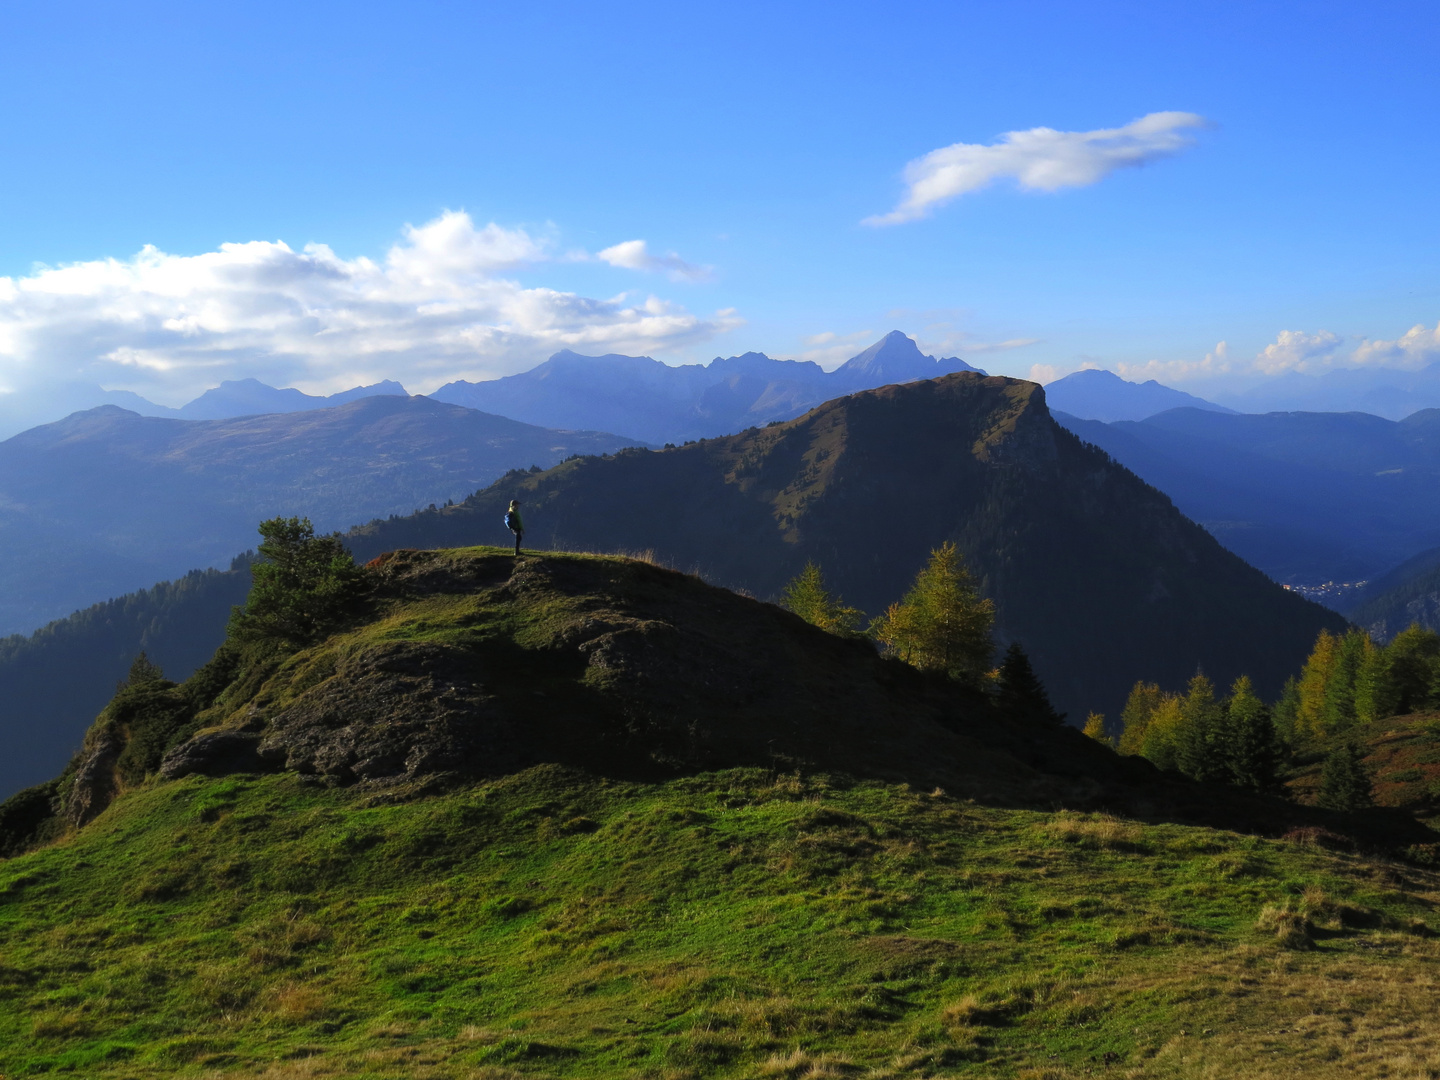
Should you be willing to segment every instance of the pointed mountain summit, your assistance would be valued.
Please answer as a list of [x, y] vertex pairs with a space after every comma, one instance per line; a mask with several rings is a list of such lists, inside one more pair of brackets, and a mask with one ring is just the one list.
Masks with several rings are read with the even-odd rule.
[[713, 360], [707, 365], [668, 365], [652, 358], [620, 355], [586, 356], [564, 349], [527, 372], [478, 383], [455, 381], [429, 395], [435, 399], [551, 428], [601, 430], [658, 444], [714, 437], [793, 418], [826, 401], [859, 390], [975, 369], [958, 358], [938, 359], [922, 354], [913, 340], [896, 330], [830, 373], [811, 361], [777, 360], [757, 351]]
[[959, 371], [975, 371], [979, 370], [958, 358], [937, 359], [921, 352], [916, 342], [901, 331], [897, 330], [891, 332], [835, 370], [832, 377], [866, 389], [888, 384], [933, 378]]

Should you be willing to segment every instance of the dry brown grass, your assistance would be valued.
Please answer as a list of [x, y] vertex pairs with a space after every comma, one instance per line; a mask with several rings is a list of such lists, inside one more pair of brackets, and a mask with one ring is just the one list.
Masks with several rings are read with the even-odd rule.
[[1054, 815], [1043, 830], [1052, 839], [1084, 848], [1116, 850], [1133, 850], [1140, 844], [1142, 832], [1138, 824], [1104, 813], [1086, 814], [1064, 811]]
[[762, 1063], [759, 1070], [761, 1075], [767, 1077], [781, 1077], [785, 1080], [837, 1080], [853, 1075], [860, 1069], [847, 1059], [830, 1054], [812, 1055], [799, 1048], [787, 1054], [775, 1054]]

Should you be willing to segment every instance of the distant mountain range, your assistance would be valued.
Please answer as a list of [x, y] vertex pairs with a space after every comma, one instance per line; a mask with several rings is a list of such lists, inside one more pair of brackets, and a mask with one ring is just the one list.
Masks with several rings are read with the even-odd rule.
[[183, 419], [217, 419], [262, 414], [295, 412], [339, 405], [365, 396], [408, 395], [402, 384], [388, 380], [327, 396], [309, 395], [295, 389], [277, 389], [252, 378], [224, 382], [178, 409], [159, 405], [129, 391], [106, 391], [97, 386], [78, 384], [0, 395], [0, 441], [33, 427], [57, 421], [73, 413], [109, 404], [144, 416]]
[[1051, 410], [1084, 419], [1107, 422], [1143, 420], [1172, 408], [1189, 407], [1226, 413], [1235, 411], [1151, 380], [1141, 383], [1131, 382], [1108, 370], [1090, 369], [1076, 372], [1046, 385], [1046, 398]]
[[1290, 372], [1264, 381], [1244, 391], [1213, 394], [1214, 400], [1241, 412], [1260, 413], [1275, 411], [1345, 412], [1361, 411], [1393, 420], [1403, 419], [1420, 410], [1440, 408], [1440, 362], [1415, 371], [1390, 368], [1341, 368], [1317, 375]]
[[321, 409], [218, 420], [150, 419], [112, 405], [82, 412], [0, 442], [0, 578], [0, 634], [25, 632], [104, 597], [113, 597], [202, 566], [221, 564], [254, 543], [256, 523], [274, 515], [307, 515], [323, 531], [347, 528], [359, 522], [465, 496], [514, 467], [550, 466], [571, 455], [609, 452], [636, 444], [631, 439], [595, 432], [550, 430], [425, 398], [380, 395]]
[[1180, 510], [1209, 529], [1227, 547], [1284, 584], [1366, 580], [1440, 542], [1440, 410], [1424, 410], [1398, 422], [1363, 413], [1282, 413], [1243, 415], [1184, 408], [1164, 412], [1140, 422], [1101, 423], [1056, 413], [1059, 421], [1083, 439], [1098, 446], [1171, 497]]
[[931, 378], [954, 372], [978, 370], [958, 358], [938, 359], [921, 353], [914, 340], [895, 330], [830, 373], [812, 362], [775, 360], [759, 352], [717, 359], [706, 365], [671, 366], [649, 358], [610, 354], [593, 358], [564, 350], [526, 373], [484, 382], [449, 382], [430, 397], [550, 427], [583, 428], [616, 432], [651, 443], [675, 443], [733, 433], [754, 426], [791, 419], [828, 400], [862, 389]]

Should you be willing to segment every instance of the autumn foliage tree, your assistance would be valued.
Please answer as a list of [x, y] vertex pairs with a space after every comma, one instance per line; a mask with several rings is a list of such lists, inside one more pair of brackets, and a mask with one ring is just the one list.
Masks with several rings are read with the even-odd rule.
[[806, 621], [828, 632], [848, 637], [858, 635], [863, 614], [859, 609], [845, 605], [840, 597], [833, 597], [826, 588], [820, 567], [813, 561], [807, 561], [803, 570], [782, 591], [782, 604]]
[[872, 622], [869, 633], [890, 654], [923, 670], [940, 671], [975, 689], [983, 689], [993, 659], [994, 602], [980, 596], [955, 544], [949, 541], [935, 550], [906, 595]]

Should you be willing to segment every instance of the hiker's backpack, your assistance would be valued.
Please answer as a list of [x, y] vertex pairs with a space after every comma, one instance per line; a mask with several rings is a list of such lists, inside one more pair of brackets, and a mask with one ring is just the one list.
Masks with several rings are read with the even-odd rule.
[[513, 532], [518, 531], [517, 527], [519, 522], [519, 515], [514, 511], [507, 511], [504, 516], [504, 523], [507, 529]]

